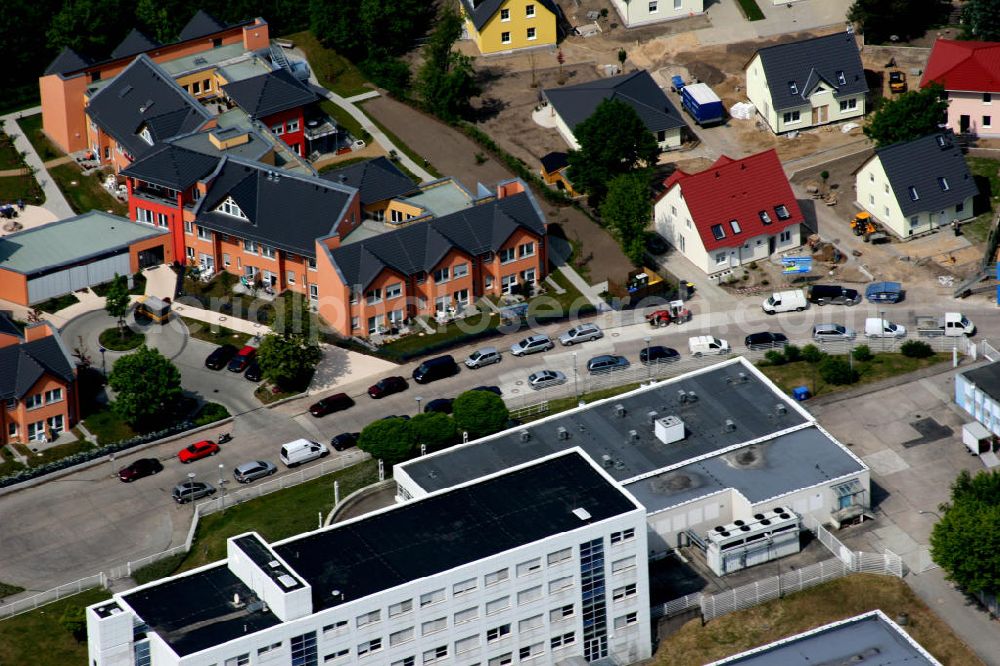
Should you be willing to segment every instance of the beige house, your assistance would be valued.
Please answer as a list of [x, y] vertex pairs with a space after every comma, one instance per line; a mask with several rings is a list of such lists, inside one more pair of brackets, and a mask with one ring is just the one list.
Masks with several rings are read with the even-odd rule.
[[866, 98], [868, 90], [855, 37], [852, 33], [838, 33], [830, 35], [759, 49], [745, 67], [747, 97], [771, 129], [776, 134], [862, 117], [866, 112]]
[[625, 27], [630, 28], [686, 17], [704, 12], [704, 0], [610, 0]]
[[895, 235], [905, 239], [933, 231], [957, 221], [963, 221], [973, 217], [973, 202], [978, 190], [959, 147], [954, 144], [952, 133], [946, 132], [880, 148], [856, 173], [857, 205], [869, 213]]

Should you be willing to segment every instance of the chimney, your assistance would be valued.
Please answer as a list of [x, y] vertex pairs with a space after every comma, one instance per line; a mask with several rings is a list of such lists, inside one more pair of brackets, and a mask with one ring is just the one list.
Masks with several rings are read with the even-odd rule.
[[27, 327], [24, 332], [25, 342], [31, 342], [51, 336], [53, 333], [49, 323], [45, 322]]

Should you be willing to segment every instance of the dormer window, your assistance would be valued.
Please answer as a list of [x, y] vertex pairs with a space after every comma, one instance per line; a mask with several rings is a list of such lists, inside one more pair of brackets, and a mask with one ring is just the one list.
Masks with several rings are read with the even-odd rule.
[[842, 85], [840, 86], [846, 85], [846, 80], [845, 73], [842, 71], [837, 71], [836, 73], [839, 85]]
[[245, 220], [248, 219], [236, 202], [231, 197], [227, 197], [220, 206], [217, 207], [216, 211], [235, 217], [237, 217]]
[[944, 136], [943, 135], [940, 135], [936, 136], [936, 141], [938, 145], [940, 148], [944, 148], [947, 146], [947, 142]]
[[796, 95], [799, 93], [797, 85], [794, 81], [789, 81], [788, 84], [789, 90], [791, 94]]
[[723, 227], [720, 223], [715, 225], [712, 225], [711, 229], [714, 237], [717, 241], [725, 238], [725, 232]]
[[782, 204], [775, 207], [775, 211], [779, 220], [786, 220], [791, 217], [789, 211], [785, 205]]
[[938, 177], [937, 180], [943, 192], [944, 191], [949, 191], [950, 189], [949, 183], [945, 177]]
[[734, 219], [729, 221], [729, 224], [733, 233], [737, 234], [741, 232], [741, 228], [737, 220]]
[[142, 139], [150, 145], [152, 146], [154, 142], [150, 131], [148, 127], [143, 127], [139, 134]]
[[767, 225], [772, 223], [772, 220], [767, 211], [759, 211], [758, 214], [763, 224]]
[[915, 187], [910, 185], [908, 188], [909, 195], [912, 201], [916, 201], [919, 200], [919, 196]]

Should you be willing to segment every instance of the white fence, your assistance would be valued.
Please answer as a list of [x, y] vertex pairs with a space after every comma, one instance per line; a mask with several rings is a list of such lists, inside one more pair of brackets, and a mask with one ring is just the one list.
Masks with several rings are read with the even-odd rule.
[[68, 583], [59, 586], [29, 597], [0, 605], [0, 618], [8, 618], [37, 609], [42, 606], [96, 587], [105, 587], [107, 583], [106, 575], [102, 572], [97, 574]]

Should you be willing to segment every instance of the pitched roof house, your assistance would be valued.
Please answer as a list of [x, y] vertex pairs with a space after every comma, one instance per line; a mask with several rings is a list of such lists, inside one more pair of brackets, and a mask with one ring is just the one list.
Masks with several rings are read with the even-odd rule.
[[994, 113], [992, 105], [995, 97], [1000, 99], [1000, 42], [985, 42], [938, 39], [934, 44], [920, 83], [922, 88], [936, 82], [946, 88], [949, 105], [947, 127], [958, 134], [970, 132], [983, 137], [1000, 137], [1000, 114]]
[[644, 2], [629, 0], [610, 0], [626, 28], [631, 28], [676, 19], [687, 17], [704, 12], [704, 0], [648, 0]]
[[557, 39], [558, 8], [553, 0], [461, 0], [461, 7], [465, 20], [466, 30], [482, 54], [508, 53], [514, 50], [555, 46]]
[[800, 244], [800, 224], [805, 220], [774, 149], [738, 160], [723, 156], [706, 170], [693, 174], [677, 170], [664, 182], [665, 190], [654, 206], [654, 217], [657, 231], [696, 266], [712, 276], [724, 276], [735, 268], [793, 248]]
[[767, 47], [757, 51], [745, 67], [747, 97], [767, 123], [775, 134], [861, 117], [865, 114], [868, 89], [855, 35], [849, 31]]
[[682, 141], [682, 130], [687, 125], [661, 88], [655, 82], [646, 69], [634, 72], [569, 86], [543, 90], [551, 111], [551, 116], [558, 130], [570, 147], [576, 149], [580, 147], [573, 133], [577, 125], [589, 118], [603, 100], [617, 100], [629, 105], [634, 110], [650, 132], [654, 134], [661, 150], [678, 147]]
[[267, 118], [282, 111], [300, 107], [318, 101], [319, 96], [282, 67], [273, 71], [226, 84], [222, 88], [228, 97], [250, 115], [267, 123]]
[[319, 177], [358, 189], [362, 206], [366, 213], [370, 213], [376, 208], [384, 206], [391, 199], [418, 191], [418, 186], [385, 156], [375, 158], [324, 172]]
[[856, 190], [859, 204], [893, 233], [904, 239], [932, 231], [944, 226], [973, 217], [973, 199], [978, 193], [978, 188], [970, 172], [960, 149], [954, 142], [949, 131], [879, 148], [856, 172]]

